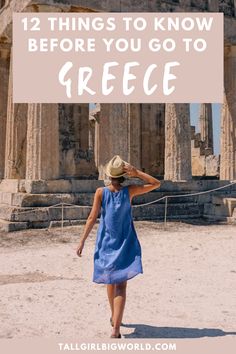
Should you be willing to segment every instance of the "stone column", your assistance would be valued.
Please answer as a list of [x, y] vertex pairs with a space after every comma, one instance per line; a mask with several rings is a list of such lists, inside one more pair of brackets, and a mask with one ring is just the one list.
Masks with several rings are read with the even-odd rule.
[[63, 177], [84, 177], [95, 176], [96, 173], [93, 150], [90, 149], [89, 144], [89, 104], [59, 104], [59, 125], [60, 139], [59, 137], [60, 145], [60, 175]]
[[94, 143], [93, 147], [94, 153], [94, 155], [95, 165], [98, 170], [98, 165], [99, 147], [99, 131], [100, 117], [100, 113], [101, 105], [98, 103], [96, 103], [95, 109], [90, 112], [90, 114], [92, 114], [94, 121], [94, 140], [93, 138]]
[[189, 180], [192, 178], [191, 171], [191, 140], [190, 117], [190, 111], [189, 104], [166, 104], [165, 113], [165, 179], [174, 181], [185, 180]]
[[191, 7], [195, 8], [199, 10], [207, 11], [208, 9], [208, 4], [206, 0], [191, 0]]
[[99, 114], [95, 122], [95, 129], [94, 146], [94, 152], [95, 160], [95, 164], [98, 170], [99, 158], [99, 134], [100, 128], [99, 130], [100, 122], [100, 121]]
[[208, 11], [211, 12], [219, 12], [219, 0], [208, 0]]
[[4, 44], [0, 43], [0, 76], [1, 80], [0, 89], [0, 179], [4, 178], [5, 156], [6, 133], [7, 110], [8, 94], [9, 73], [10, 57], [10, 48]]
[[142, 154], [141, 145], [141, 133], [142, 129], [141, 125], [142, 109], [142, 105], [140, 104], [128, 104], [128, 161], [137, 168], [141, 169]]
[[235, 0], [219, 0], [219, 10], [220, 12], [224, 12], [224, 14], [231, 17], [235, 16]]
[[165, 140], [165, 104], [142, 104], [141, 123], [141, 135], [142, 157], [142, 168], [145, 172], [156, 175], [164, 175], [164, 162]]
[[27, 141], [27, 151], [26, 174], [26, 179], [33, 180], [48, 180], [57, 179], [59, 176], [59, 137], [58, 106], [57, 104], [28, 104], [28, 118]]
[[99, 123], [96, 130], [97, 138], [97, 158], [99, 174], [99, 179], [104, 179], [104, 165], [116, 154], [120, 155], [123, 159], [139, 168], [140, 168], [140, 105], [118, 104], [101, 104], [101, 108], [99, 120]]
[[212, 113], [212, 105], [209, 103], [205, 104], [201, 104], [200, 109], [200, 128], [201, 140], [205, 142], [205, 148], [209, 149], [209, 153], [213, 155], [213, 132]]
[[95, 125], [96, 121], [94, 117], [90, 116], [89, 119], [89, 145], [88, 147], [89, 151], [94, 151], [95, 143]]
[[220, 170], [220, 180], [236, 180], [236, 46], [229, 46], [225, 48], [224, 65], [224, 86], [225, 90], [224, 101], [221, 112], [221, 147]]
[[191, 0], [179, 0], [179, 2], [180, 6], [184, 8], [188, 8], [191, 7]]
[[6, 135], [5, 158], [5, 170], [4, 177], [8, 179], [25, 179], [26, 159], [26, 142], [27, 120], [27, 116], [28, 104], [14, 104], [12, 95], [13, 95], [12, 69], [10, 64], [9, 84], [8, 91], [8, 101], [7, 114]]

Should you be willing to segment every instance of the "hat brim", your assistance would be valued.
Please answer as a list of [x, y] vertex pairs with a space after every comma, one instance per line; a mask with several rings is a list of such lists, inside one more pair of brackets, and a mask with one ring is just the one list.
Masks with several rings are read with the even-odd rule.
[[107, 172], [104, 173], [109, 177], [116, 178], [118, 178], [124, 176], [127, 174], [126, 172], [117, 176], [116, 174], [116, 176], [112, 175]]

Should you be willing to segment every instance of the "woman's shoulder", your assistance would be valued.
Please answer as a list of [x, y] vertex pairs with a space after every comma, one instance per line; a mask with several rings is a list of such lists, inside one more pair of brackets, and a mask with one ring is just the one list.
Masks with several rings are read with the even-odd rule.
[[100, 197], [102, 197], [103, 193], [103, 191], [107, 188], [103, 187], [98, 187], [95, 192], [95, 194], [99, 196]]
[[104, 187], [99, 187], [95, 190], [99, 192], [104, 190], [106, 188]]

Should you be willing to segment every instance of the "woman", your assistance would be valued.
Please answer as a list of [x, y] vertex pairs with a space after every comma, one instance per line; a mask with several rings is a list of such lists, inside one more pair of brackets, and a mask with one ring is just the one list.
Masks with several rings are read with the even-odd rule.
[[[142, 262], [142, 253], [140, 244], [133, 224], [132, 211], [131, 205], [133, 197], [149, 192], [160, 187], [160, 181], [153, 177], [137, 169], [133, 166], [121, 159], [119, 155], [115, 155], [105, 167], [105, 172], [111, 182], [109, 186], [98, 188], [95, 193], [92, 209], [86, 223], [81, 239], [76, 252], [78, 256], [81, 256], [85, 241], [92, 229], [101, 210], [100, 222], [97, 234], [94, 256], [94, 266], [93, 281], [97, 283], [102, 283], [107, 284], [107, 293], [111, 309], [111, 315], [110, 322], [113, 327], [111, 338], [121, 338], [120, 329], [125, 305], [127, 280], [132, 278], [138, 274], [143, 273]], [[124, 175], [131, 177], [137, 177], [141, 179], [146, 183], [142, 185], [135, 185], [123, 186], [120, 184], [124, 182]]]

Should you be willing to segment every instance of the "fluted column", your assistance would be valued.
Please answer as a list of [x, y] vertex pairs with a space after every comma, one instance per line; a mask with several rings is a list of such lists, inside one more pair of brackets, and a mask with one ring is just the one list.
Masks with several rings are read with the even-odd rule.
[[60, 175], [63, 177], [87, 177], [96, 175], [93, 149], [92, 151], [89, 147], [89, 104], [59, 104], [59, 130], [60, 134], [59, 138], [60, 144]]
[[141, 114], [142, 116], [141, 108], [142, 104], [128, 104], [128, 157], [128, 161], [136, 167], [136, 168], [141, 169], [142, 158], [141, 141], [141, 129], [142, 131], [141, 122]]
[[179, 0], [180, 6], [186, 8], [191, 6], [191, 0]]
[[142, 168], [145, 172], [156, 175], [164, 175], [164, 163], [165, 141], [165, 104], [142, 104], [141, 121], [141, 128], [142, 164]]
[[7, 114], [6, 135], [5, 158], [5, 168], [4, 177], [8, 179], [25, 179], [26, 161], [26, 142], [27, 120], [27, 116], [28, 104], [13, 104], [13, 92], [12, 69], [12, 65], [10, 64], [9, 84], [8, 89], [8, 99]]
[[219, 0], [219, 10], [220, 12], [224, 12], [224, 14], [231, 17], [235, 16], [235, 1], [233, 0]]
[[28, 109], [27, 146], [26, 178], [32, 180], [40, 180], [57, 179], [59, 176], [59, 133], [58, 110], [58, 104], [29, 104]]
[[7, 110], [7, 109], [8, 103], [7, 105], [8, 99], [8, 90], [9, 76], [10, 54], [10, 48], [4, 44], [0, 43], [0, 79], [1, 77], [0, 86], [0, 178], [1, 180], [4, 176], [5, 160], [5, 155], [6, 133]]
[[220, 171], [220, 180], [236, 180], [236, 46], [225, 47], [224, 66], [224, 89], [225, 87], [224, 101], [221, 112], [221, 148]]
[[209, 103], [205, 104], [201, 104], [200, 109], [200, 128], [201, 140], [205, 142], [205, 148], [209, 149], [211, 154], [213, 154], [213, 133], [212, 114], [212, 105]]
[[99, 123], [96, 130], [97, 138], [97, 158], [99, 174], [99, 179], [104, 179], [104, 166], [114, 155], [118, 154], [125, 160], [140, 168], [140, 158], [141, 160], [140, 151], [140, 105], [118, 104], [101, 104], [101, 108], [99, 120]]
[[89, 151], [94, 151], [95, 143], [95, 123], [96, 121], [94, 117], [89, 117], [89, 143], [88, 147]]
[[192, 176], [191, 175], [191, 142], [190, 119], [190, 111], [189, 104], [166, 104], [165, 113], [165, 179], [174, 181], [183, 180], [190, 180]]
[[100, 122], [100, 106], [102, 106], [98, 103], [96, 103], [96, 111], [94, 115], [93, 114], [94, 120], [94, 156], [96, 168], [98, 169], [99, 157], [99, 136], [100, 128], [99, 130]]
[[219, 12], [219, 0], [208, 0], [208, 11], [211, 12]]

